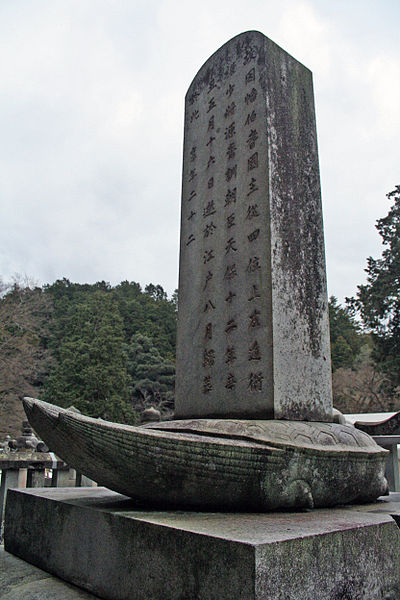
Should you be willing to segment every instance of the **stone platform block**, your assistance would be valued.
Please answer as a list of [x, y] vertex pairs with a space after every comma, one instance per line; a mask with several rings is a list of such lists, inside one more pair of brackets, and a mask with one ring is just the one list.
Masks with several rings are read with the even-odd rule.
[[389, 513], [382, 512], [363, 512], [363, 508], [264, 513], [220, 513], [158, 510], [140, 507], [130, 499], [103, 488], [45, 488], [41, 489], [10, 490], [7, 504], [5, 528], [5, 550], [37, 566], [108, 600], [393, 600], [400, 599], [400, 531]]

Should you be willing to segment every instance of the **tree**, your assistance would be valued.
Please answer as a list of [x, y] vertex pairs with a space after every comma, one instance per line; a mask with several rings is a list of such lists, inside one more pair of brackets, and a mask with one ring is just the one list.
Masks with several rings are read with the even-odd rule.
[[55, 329], [56, 334], [63, 330], [62, 337], [51, 341], [57, 363], [46, 381], [44, 391], [44, 400], [63, 406], [74, 405], [87, 415], [113, 421], [134, 422], [135, 416], [129, 402], [129, 380], [126, 365], [126, 358], [123, 348], [124, 341], [122, 319], [118, 313], [117, 304], [106, 290], [98, 289], [83, 299], [70, 303], [63, 312], [63, 327]]
[[363, 342], [363, 338], [360, 332], [360, 328], [351, 313], [348, 307], [343, 307], [339, 305], [335, 297], [331, 296], [329, 300], [329, 312], [330, 330], [331, 348], [332, 368], [333, 372], [339, 368], [351, 368], [353, 365], [360, 351], [361, 346]]
[[52, 303], [39, 287], [33, 287], [31, 283], [16, 279], [13, 284], [1, 286], [4, 294], [0, 299], [0, 435], [10, 434], [14, 436], [20, 431], [21, 421], [25, 418], [20, 395], [39, 396], [46, 376], [51, 366], [52, 360], [51, 353], [48, 348], [49, 324], [52, 318]]
[[111, 293], [118, 303], [119, 311], [123, 319], [123, 326], [126, 340], [130, 340], [132, 336], [139, 333], [151, 339], [153, 344], [158, 350], [162, 356], [174, 361], [175, 355], [176, 333], [176, 307], [174, 297], [169, 301], [162, 286], [150, 284], [146, 286], [144, 293], [138, 283], [125, 281], [114, 288]]
[[388, 396], [387, 391], [388, 383], [389, 379], [386, 374], [379, 370], [376, 364], [371, 357], [371, 345], [365, 344], [362, 348], [354, 364], [353, 368], [346, 368], [342, 367], [335, 370], [333, 374], [333, 394], [334, 406], [342, 412], [347, 413], [362, 413], [398, 410], [399, 406], [399, 399], [394, 395]]
[[358, 311], [367, 330], [371, 332], [374, 342], [373, 358], [377, 361], [378, 366], [389, 378], [390, 382], [389, 386], [392, 394], [400, 384], [400, 188], [398, 184], [394, 190], [387, 194], [387, 198], [395, 201], [387, 216], [378, 220], [376, 226], [384, 247], [381, 258], [375, 259], [370, 256], [367, 260], [367, 284], [358, 286], [356, 298], [348, 299], [348, 304], [353, 310]]
[[147, 408], [153, 406], [161, 411], [165, 417], [171, 416], [173, 407], [174, 397], [175, 371], [175, 365], [173, 361], [163, 357], [153, 343], [151, 339], [141, 334], [135, 334], [125, 348], [128, 364], [128, 372], [131, 378], [132, 384], [132, 397], [135, 407], [139, 409]]

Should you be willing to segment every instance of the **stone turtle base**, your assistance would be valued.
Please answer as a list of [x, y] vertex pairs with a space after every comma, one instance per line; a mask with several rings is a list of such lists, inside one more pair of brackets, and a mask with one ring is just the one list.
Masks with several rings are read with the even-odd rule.
[[399, 504], [379, 502], [374, 505], [296, 512], [244, 513], [226, 513], [159, 510], [141, 508], [131, 500], [105, 488], [44, 488], [9, 491], [6, 511], [5, 534], [5, 550], [36, 566], [107, 600], [263, 600], [398, 600], [400, 596], [400, 532], [391, 514], [400, 513]]

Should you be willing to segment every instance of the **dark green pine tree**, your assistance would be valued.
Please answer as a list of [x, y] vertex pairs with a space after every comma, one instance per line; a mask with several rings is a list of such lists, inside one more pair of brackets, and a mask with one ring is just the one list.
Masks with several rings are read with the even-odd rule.
[[151, 339], [153, 344], [164, 357], [174, 360], [175, 356], [176, 322], [176, 301], [174, 297], [169, 301], [161, 285], [148, 284], [143, 292], [139, 283], [125, 281], [112, 289], [112, 294], [118, 303], [119, 311], [123, 319], [123, 326], [126, 340], [130, 340], [132, 336], [139, 333]]
[[380, 259], [368, 258], [366, 271], [367, 275], [367, 284], [358, 286], [356, 298], [348, 299], [349, 305], [359, 312], [367, 330], [372, 333], [374, 344], [373, 356], [381, 370], [390, 377], [392, 390], [400, 385], [400, 186], [398, 185], [386, 196], [394, 202], [386, 217], [382, 218], [377, 221], [376, 227], [381, 237], [384, 248]]
[[360, 328], [351, 313], [350, 308], [339, 305], [335, 297], [331, 296], [329, 300], [329, 311], [330, 331], [331, 347], [332, 369], [334, 371], [339, 368], [352, 368], [356, 359], [359, 354], [363, 341], [363, 337], [360, 332]]
[[[129, 382], [126, 359], [124, 348], [123, 322], [118, 310], [117, 305], [107, 290], [98, 290], [80, 297], [74, 301], [65, 302], [62, 307], [62, 323], [53, 334], [52, 344], [57, 362], [45, 384], [43, 398], [48, 401], [64, 407], [74, 405], [87, 415], [113, 421], [134, 422], [136, 417], [129, 401]], [[53, 337], [61, 331], [62, 335], [57, 340]]]
[[152, 405], [168, 413], [173, 408], [175, 377], [175, 363], [167, 358], [162, 356], [150, 338], [141, 334], [135, 334], [125, 348], [128, 361], [128, 371], [132, 381], [132, 394], [134, 402], [142, 408]]

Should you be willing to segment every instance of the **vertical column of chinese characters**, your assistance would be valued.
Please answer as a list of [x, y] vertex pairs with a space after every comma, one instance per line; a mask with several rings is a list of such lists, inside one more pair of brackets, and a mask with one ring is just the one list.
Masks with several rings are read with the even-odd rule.
[[259, 280], [258, 274], [261, 268], [258, 243], [260, 232], [260, 208], [257, 199], [257, 193], [259, 189], [257, 182], [257, 176], [259, 165], [258, 142], [259, 134], [257, 122], [256, 101], [259, 92], [256, 87], [255, 67], [251, 67], [245, 76], [245, 84], [246, 90], [244, 100], [247, 110], [247, 114], [244, 125], [245, 129], [247, 160], [246, 166], [247, 170], [247, 205], [245, 219], [248, 231], [247, 236], [249, 259], [246, 268], [246, 273], [250, 275], [250, 286], [248, 298], [249, 306], [247, 318], [247, 325], [249, 329], [249, 342], [247, 359], [249, 364], [249, 370], [247, 380], [247, 389], [251, 392], [261, 392], [263, 385], [263, 373], [256, 366], [261, 359], [261, 350], [257, 336], [258, 330], [262, 324], [261, 320]]
[[[196, 240], [194, 232], [194, 228], [195, 218], [197, 214], [196, 206], [198, 178], [197, 155], [197, 146], [192, 146], [189, 152], [189, 166], [186, 171], [189, 193], [184, 200], [189, 203], [189, 207], [187, 219], [189, 221], [188, 234], [186, 241], [186, 246], [192, 245]], [[196, 92], [191, 95], [189, 99], [189, 105], [192, 107], [189, 118], [190, 127], [195, 127], [199, 119], [200, 115], [199, 109], [193, 106], [196, 102], [199, 94]]]
[[205, 139], [206, 153], [206, 162], [204, 166], [206, 174], [205, 182], [206, 188], [201, 195], [206, 199], [203, 208], [203, 225], [202, 232], [204, 248], [203, 263], [206, 266], [202, 291], [205, 295], [206, 300], [204, 308], [205, 319], [204, 326], [202, 357], [202, 366], [204, 370], [202, 389], [203, 395], [211, 392], [214, 386], [213, 377], [213, 368], [215, 364], [215, 350], [212, 346], [214, 329], [213, 315], [216, 307], [216, 299], [212, 292], [212, 282], [214, 275], [215, 249], [213, 245], [213, 236], [218, 227], [215, 221], [216, 209], [215, 200], [213, 196], [216, 167], [216, 157], [214, 149], [216, 138], [215, 110], [217, 106], [216, 98], [217, 86], [214, 77], [210, 77], [207, 92], [206, 126], [207, 130]]
[[[226, 344], [224, 361], [227, 367], [224, 385], [228, 393], [236, 389], [237, 379], [234, 372], [234, 367], [238, 356], [233, 334], [238, 328], [238, 324], [231, 313], [235, 303], [236, 294], [234, 289], [238, 272], [235, 257], [238, 250], [238, 246], [235, 235], [236, 223], [237, 182], [237, 172], [238, 168], [237, 159], [237, 129], [235, 93], [235, 83], [229, 82], [226, 87], [224, 97], [225, 101], [224, 114], [225, 125], [223, 130], [226, 144], [226, 169], [224, 174], [226, 186], [224, 201], [224, 217], [226, 238], [225, 247], [225, 253], [226, 265], [224, 273], [224, 282], [227, 287], [227, 294], [225, 298], [227, 319], [224, 330], [226, 335]], [[230, 75], [232, 76], [236, 69], [236, 64], [232, 63], [230, 67]]]

